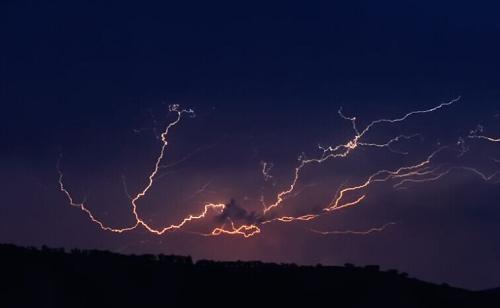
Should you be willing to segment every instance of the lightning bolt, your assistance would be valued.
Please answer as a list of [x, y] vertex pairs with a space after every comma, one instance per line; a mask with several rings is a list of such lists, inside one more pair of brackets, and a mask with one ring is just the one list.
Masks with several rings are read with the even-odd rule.
[[500, 138], [490, 137], [491, 136], [482, 135], [484, 128], [482, 125], [478, 125], [475, 129], [471, 130], [468, 137], [472, 139], [480, 139], [485, 140], [491, 142], [500, 142]]
[[469, 136], [469, 138], [483, 139], [491, 142], [500, 142], [500, 138], [496, 138], [483, 135], [477, 135], [475, 136]]
[[374, 227], [367, 230], [339, 230], [325, 231], [321, 231], [314, 229], [308, 229], [312, 232], [323, 235], [368, 235], [372, 233], [380, 232], [384, 231], [388, 227], [397, 224], [394, 222], [390, 222], [378, 227]]

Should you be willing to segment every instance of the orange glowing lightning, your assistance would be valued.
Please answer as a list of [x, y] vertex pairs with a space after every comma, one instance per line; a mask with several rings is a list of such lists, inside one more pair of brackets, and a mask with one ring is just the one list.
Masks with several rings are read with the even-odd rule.
[[59, 167], [59, 163], [58, 161], [59, 182], [60, 190], [65, 194], [71, 205], [79, 208], [87, 214], [91, 220], [99, 225], [101, 229], [113, 232], [120, 233], [133, 230], [139, 226], [143, 227], [150, 232], [159, 235], [165, 234], [165, 232], [177, 230], [181, 228], [186, 224], [194, 220], [198, 220], [204, 218], [210, 210], [220, 213], [225, 207], [225, 205], [221, 203], [217, 204], [211, 203], [204, 204], [204, 210], [198, 214], [191, 214], [184, 218], [177, 224], [172, 224], [160, 229], [156, 229], [147, 224], [143, 219], [141, 219], [137, 211], [137, 202], [146, 195], [154, 183], [154, 179], [160, 167], [160, 164], [164, 157], [166, 148], [168, 144], [168, 139], [167, 139], [170, 129], [178, 124], [185, 113], [194, 117], [194, 111], [190, 109], [179, 109], [179, 105], [169, 105], [169, 111], [175, 113], [176, 117], [174, 121], [169, 123], [161, 135], [162, 146], [159, 154], [156, 160], [153, 170], [148, 177], [147, 185], [131, 199], [132, 211], [135, 218], [135, 222], [132, 226], [121, 228], [114, 228], [107, 226], [95, 217], [89, 209], [85, 206], [84, 202], [79, 203], [75, 202], [69, 191], [65, 187], [63, 181], [63, 174]]

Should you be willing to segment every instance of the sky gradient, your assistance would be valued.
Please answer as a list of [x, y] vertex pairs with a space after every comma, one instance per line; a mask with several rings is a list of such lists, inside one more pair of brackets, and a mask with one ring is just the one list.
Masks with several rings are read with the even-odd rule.
[[[249, 6], [230, 4], [140, 5], [123, 1], [112, 3], [55, 1], [50, 4], [27, 1], [7, 1], [1, 4], [0, 97], [0, 157], [2, 197], [0, 205], [0, 241], [18, 244], [107, 249], [127, 253], [169, 253], [224, 260], [249, 259], [306, 264], [379, 264], [384, 268], [397, 268], [418, 278], [476, 289], [500, 286], [500, 218], [498, 177], [486, 181], [463, 166], [491, 175], [500, 169], [500, 143], [475, 136], [500, 137], [500, 59], [498, 4], [417, 1], [391, 2], [356, 1], [344, 3]], [[395, 142], [391, 148], [360, 147], [347, 157], [305, 167], [293, 195], [270, 218], [318, 213], [334, 198], [340, 187], [362, 184], [373, 172], [415, 164], [443, 146], [451, 147], [432, 163], [450, 172], [437, 181], [413, 183], [396, 190], [393, 182], [370, 185], [360, 206], [339, 210], [309, 222], [263, 224], [261, 233], [250, 238], [228, 236], [200, 237], [231, 217], [242, 223], [261, 223], [261, 195], [269, 202], [291, 182], [300, 154], [302, 159], [322, 156], [318, 146], [341, 145], [355, 136], [351, 122], [338, 115], [339, 108], [346, 117], [355, 117], [359, 129], [380, 118], [397, 119], [414, 110], [427, 110], [460, 97], [459, 101], [429, 113], [415, 115], [400, 123], [383, 123], [369, 132], [366, 142], [380, 142], [401, 135], [414, 137]], [[168, 145], [153, 187], [139, 203], [140, 215], [155, 228], [175, 223], [190, 213], [198, 213], [206, 202], [230, 204], [231, 209], [173, 233], [157, 236], [141, 228], [121, 234], [100, 230], [82, 211], [71, 206], [59, 188], [57, 162], [63, 172], [65, 186], [79, 202], [85, 199], [95, 216], [114, 228], [134, 224], [129, 196], [143, 190], [161, 148], [161, 133], [177, 116], [168, 109], [173, 103], [194, 110], [195, 118], [186, 114], [168, 134]], [[364, 231], [391, 223], [382, 233], [321, 235], [312, 231]], [[268, 181], [262, 173], [262, 162], [273, 164]]]

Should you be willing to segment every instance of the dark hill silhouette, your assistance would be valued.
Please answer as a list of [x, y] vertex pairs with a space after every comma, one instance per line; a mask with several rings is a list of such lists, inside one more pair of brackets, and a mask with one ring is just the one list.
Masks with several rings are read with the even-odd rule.
[[193, 263], [190, 257], [155, 255], [128, 256], [104, 251], [90, 250], [73, 250], [67, 253], [63, 249], [33, 248], [23, 248], [12, 245], [0, 245], [1, 307], [173, 307], [196, 304], [233, 307], [253, 305], [267, 307], [271, 304], [278, 304], [282, 307], [288, 304], [307, 304], [311, 307], [500, 307], [500, 295], [498, 291], [474, 292], [445, 285], [438, 285], [420, 281], [396, 270], [380, 271], [378, 266], [357, 267], [348, 263], [345, 267], [331, 266], [299, 266], [292, 264], [277, 264], [257, 262], [217, 262], [204, 260]]

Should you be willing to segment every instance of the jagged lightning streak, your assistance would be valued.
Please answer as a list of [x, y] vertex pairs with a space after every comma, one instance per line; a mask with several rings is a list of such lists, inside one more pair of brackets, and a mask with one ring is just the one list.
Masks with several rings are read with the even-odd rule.
[[484, 128], [482, 125], [477, 125], [477, 126], [475, 129], [471, 130], [468, 137], [472, 139], [480, 139], [485, 140], [491, 142], [500, 142], [500, 138], [490, 137], [491, 136], [482, 135]]
[[217, 143], [214, 143], [209, 145], [200, 147], [197, 148], [190, 153], [186, 155], [178, 160], [164, 165], [160, 165], [159, 168], [163, 169], [164, 168], [171, 168], [176, 166], [184, 162], [185, 162], [200, 152], [210, 149], [216, 146]]
[[473, 138], [479, 138], [484, 139], [491, 142], [500, 142], [500, 138], [496, 138], [485, 136], [476, 136]]
[[394, 222], [390, 222], [378, 227], [374, 227], [367, 230], [342, 230], [322, 231], [314, 229], [309, 229], [311, 232], [323, 235], [332, 235], [330, 234], [337, 235], [368, 235], [373, 233], [380, 232], [384, 231], [387, 227], [397, 224]]
[[87, 214], [91, 221], [99, 225], [101, 229], [112, 232], [121, 233], [126, 231], [130, 231], [136, 228], [138, 224], [137, 223], [130, 227], [120, 228], [114, 228], [107, 226], [102, 222], [96, 218], [94, 216], [90, 210], [85, 206], [85, 201], [81, 202], [76, 202], [73, 198], [69, 191], [65, 187], [63, 181], [63, 174], [59, 167], [60, 163], [60, 159], [57, 164], [59, 176], [59, 181], [58, 179], [60, 191], [64, 193], [70, 205], [78, 208]]
[[487, 175], [479, 170], [475, 168], [464, 166], [451, 166], [442, 171], [439, 172], [436, 170], [428, 174], [432, 174], [432, 176], [424, 178], [415, 178], [405, 179], [393, 185], [394, 188], [399, 188], [408, 183], [416, 183], [429, 182], [438, 180], [456, 170], [464, 170], [476, 175], [485, 182], [489, 182], [493, 180], [500, 172], [499, 170], [489, 175]]
[[203, 234], [201, 235], [208, 236], [218, 236], [223, 234], [230, 235], [241, 235], [247, 238], [251, 237], [261, 232], [260, 228], [254, 224], [250, 224], [248, 225], [244, 224], [237, 227], [235, 225], [233, 221], [230, 221], [231, 229], [225, 229], [225, 225], [216, 228], [212, 230], [212, 232], [207, 234]]
[[400, 141], [401, 140], [407, 140], [412, 139], [418, 137], [422, 140], [422, 138], [421, 134], [414, 134], [412, 135], [400, 135], [390, 140], [386, 143], [381, 144], [360, 142], [358, 144], [362, 146], [373, 147], [382, 148], [386, 148], [390, 151], [397, 154], [407, 155], [409, 153], [406, 151], [400, 151], [392, 148], [392, 144]]
[[208, 189], [209, 186], [211, 185], [212, 181], [208, 181], [202, 186], [189, 196], [188, 195], [187, 199], [191, 199], [197, 196], [198, 195], [206, 193], [210, 193], [213, 194], [217, 192]]

